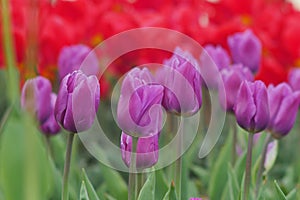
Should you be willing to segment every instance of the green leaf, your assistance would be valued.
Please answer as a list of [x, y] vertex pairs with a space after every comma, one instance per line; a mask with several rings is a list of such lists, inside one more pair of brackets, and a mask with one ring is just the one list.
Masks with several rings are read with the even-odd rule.
[[110, 194], [117, 199], [123, 199], [128, 196], [127, 184], [124, 181], [120, 174], [116, 171], [111, 169], [104, 165], [100, 164], [101, 172], [103, 174], [104, 180], [107, 186], [107, 188]]
[[172, 182], [169, 188], [169, 189], [165, 195], [163, 199], [164, 200], [176, 200], [178, 199], [176, 193], [175, 189], [175, 185], [174, 182]]
[[155, 172], [153, 172], [153, 174], [152, 172], [146, 181], [139, 194], [138, 199], [139, 200], [155, 200]]
[[86, 182], [82, 181], [80, 192], [80, 200], [90, 200], [89, 196], [88, 195], [87, 189], [85, 185], [85, 183]]
[[51, 164], [49, 161], [45, 146], [42, 139], [43, 135], [37, 131], [35, 123], [32, 122], [28, 116], [22, 115], [18, 117], [13, 116], [16, 113], [12, 113], [8, 120], [1, 139], [0, 160], [0, 180], [4, 195], [7, 200], [23, 199], [32, 200], [48, 199], [52, 193], [53, 185], [53, 176], [51, 168]]
[[238, 183], [236, 175], [232, 167], [231, 168], [231, 164], [228, 164], [228, 183], [230, 199], [238, 199], [240, 188], [240, 187]]
[[297, 189], [295, 188], [290, 192], [289, 193], [286, 197], [287, 200], [293, 200], [297, 199]]
[[232, 142], [232, 134], [229, 134], [225, 144], [220, 151], [220, 153], [212, 169], [210, 182], [209, 183], [208, 193], [210, 197], [210, 199], [219, 199], [222, 195], [222, 194], [227, 182], [227, 173], [228, 167], [227, 163], [231, 160]]
[[155, 173], [156, 180], [155, 189], [155, 199], [161, 199], [163, 198], [165, 194], [168, 190], [169, 189], [168, 184], [166, 180], [165, 174], [164, 174], [163, 170], [159, 170], [155, 171], [156, 175]]
[[276, 180], [274, 182], [275, 189], [276, 188], [278, 200], [286, 200], [286, 196], [285, 195], [278, 184]]
[[105, 194], [105, 198], [108, 200], [118, 200], [108, 194]]
[[83, 183], [85, 183], [85, 187], [90, 200], [99, 200], [99, 198], [96, 192], [89, 179], [84, 169], [82, 169]]

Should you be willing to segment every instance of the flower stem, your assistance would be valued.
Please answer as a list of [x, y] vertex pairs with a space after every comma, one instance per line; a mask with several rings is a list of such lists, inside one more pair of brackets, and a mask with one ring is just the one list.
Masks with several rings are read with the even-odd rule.
[[70, 133], [68, 137], [66, 153], [65, 158], [64, 172], [63, 179], [62, 196], [62, 200], [68, 200], [68, 179], [70, 168], [71, 157], [73, 141], [75, 133]]
[[246, 161], [246, 170], [245, 175], [244, 192], [244, 200], [248, 200], [249, 195], [249, 191], [251, 176], [251, 171], [252, 159], [252, 155], [253, 137], [254, 135], [251, 131], [248, 135], [248, 145]]
[[237, 125], [234, 115], [232, 115], [231, 126], [232, 126], [233, 134], [233, 139], [232, 143], [233, 141], [232, 152], [232, 166], [234, 166], [236, 159], [236, 152], [237, 136]]
[[11, 32], [12, 32], [11, 25], [11, 21], [9, 0], [1, 0], [2, 25], [3, 41], [3, 49], [5, 57], [5, 63], [7, 67], [8, 83], [8, 87], [9, 89], [7, 91], [10, 102], [14, 103], [16, 99], [18, 99], [19, 84], [19, 80], [17, 76], [16, 70], [15, 49], [14, 51], [13, 38]]
[[137, 182], [136, 167], [136, 149], [138, 138], [134, 137], [132, 137], [132, 147], [131, 158], [129, 172], [128, 189], [128, 200], [136, 200], [137, 196], [137, 187], [136, 180]]
[[182, 122], [182, 126], [181, 128], [178, 132], [179, 136], [178, 144], [177, 148], [178, 146], [177, 152], [178, 158], [175, 162], [175, 187], [177, 194], [178, 199], [181, 199], [181, 194], [182, 186], [181, 188], [182, 176], [182, 156], [179, 155], [181, 155], [182, 147], [182, 143], [183, 129], [184, 127]]
[[256, 197], [257, 197], [259, 189], [261, 182], [261, 177], [263, 173], [265, 160], [266, 160], [266, 156], [268, 148], [268, 145], [269, 143], [272, 139], [271, 134], [267, 134], [264, 145], [263, 149], [262, 156], [259, 167], [256, 181], [256, 186], [255, 191]]
[[137, 175], [137, 197], [144, 184], [145, 180], [145, 175], [143, 171], [138, 174]]

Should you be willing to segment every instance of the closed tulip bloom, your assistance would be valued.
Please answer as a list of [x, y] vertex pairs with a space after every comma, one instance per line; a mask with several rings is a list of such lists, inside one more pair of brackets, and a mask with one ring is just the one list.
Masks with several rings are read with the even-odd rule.
[[23, 109], [30, 112], [35, 114], [40, 124], [44, 123], [47, 120], [51, 113], [51, 96], [52, 88], [51, 84], [49, 80], [41, 76], [39, 76], [32, 79], [27, 80], [24, 85], [22, 89], [21, 100], [21, 105]]
[[176, 48], [172, 57], [164, 62], [164, 67], [157, 72], [157, 80], [160, 84], [164, 86], [164, 95], [162, 103], [166, 111], [177, 114], [181, 114], [189, 116], [195, 114], [200, 108], [202, 104], [201, 89], [201, 78], [197, 62], [190, 53], [184, 51], [179, 48]]
[[300, 91], [300, 69], [298, 68], [294, 68], [296, 69], [292, 69], [289, 73], [288, 78], [288, 82], [294, 91]]
[[123, 81], [121, 88], [121, 92], [118, 104], [117, 113], [117, 121], [120, 128], [125, 132], [131, 135], [134, 135], [138, 137], [146, 137], [157, 134], [161, 130], [162, 126], [162, 116], [163, 112], [161, 108], [161, 103], [163, 98], [163, 94], [164, 88], [160, 85], [155, 83], [153, 77], [147, 68], [140, 69], [138, 68], [134, 68], [126, 75]]
[[270, 121], [268, 127], [270, 131], [275, 138], [279, 139], [288, 134], [292, 128], [295, 122], [299, 106], [300, 98], [300, 92], [293, 92], [289, 85], [285, 83], [282, 83], [277, 86], [270, 85], [268, 88], [269, 100], [270, 117]]
[[51, 96], [51, 113], [47, 120], [42, 124], [40, 128], [41, 128], [42, 132], [47, 135], [54, 135], [60, 132], [61, 129], [56, 120], [54, 116], [54, 110], [55, 104], [57, 97], [55, 93], [52, 93]]
[[[217, 66], [219, 70], [221, 70], [225, 68], [228, 68], [230, 64], [230, 58], [228, 54], [225, 49], [224, 49], [220, 46], [213, 47], [215, 46], [212, 45], [206, 45], [204, 48], [209, 56], [211, 57], [213, 61]], [[202, 58], [201, 59], [205, 60], [206, 56], [204, 55], [200, 57]], [[204, 62], [203, 64], [205, 65], [205, 61], [202, 61]], [[210, 62], [208, 61], [206, 61], [206, 62]]]
[[[59, 77], [61, 81], [67, 74], [71, 73], [76, 70], [80, 70], [87, 75], [97, 75], [99, 71], [99, 64], [97, 56], [89, 47], [85, 45], [80, 44], [78, 45], [73, 45], [62, 48], [58, 58], [58, 67]], [[83, 63], [84, 62], [84, 66], [81, 66]]]
[[234, 109], [237, 121], [240, 126], [251, 133], [255, 133], [259, 132], [263, 130], [268, 126], [270, 115], [269, 111], [268, 98], [267, 90], [265, 85], [262, 81], [258, 81], [252, 82], [244, 81], [241, 85], [238, 93], [236, 103]]
[[258, 70], [260, 65], [262, 50], [262, 45], [259, 39], [255, 36], [251, 30], [247, 30], [241, 33], [237, 33], [233, 35], [228, 38], [228, 45], [230, 49], [234, 64], [235, 63], [240, 63], [247, 67], [255, 74]]
[[75, 133], [84, 131], [90, 128], [92, 125], [96, 116], [100, 100], [100, 87], [99, 82], [96, 76], [88, 76], [84, 74], [80, 71], [74, 71], [73, 73], [69, 74], [62, 80], [58, 94], [55, 106], [55, 117], [59, 124], [65, 129], [71, 132]]
[[197, 198], [193, 197], [195, 198], [191, 198], [188, 200], [202, 200], [202, 198]]
[[[159, 134], [157, 134], [150, 137], [144, 138], [139, 138], [137, 142], [136, 153], [136, 168], [138, 169], [142, 169], [149, 168], [153, 166], [157, 163], [159, 154], [159, 143], [158, 145]], [[121, 148], [122, 158], [127, 167], [130, 167], [131, 158], [132, 146], [132, 137], [122, 132], [121, 139]]]
[[250, 70], [240, 64], [235, 64], [228, 68], [221, 70], [221, 76], [223, 81], [224, 89], [222, 89], [220, 84], [219, 91], [219, 96], [221, 105], [225, 111], [233, 112], [233, 108], [236, 102], [236, 98], [241, 84], [244, 80], [251, 81], [255, 80]]

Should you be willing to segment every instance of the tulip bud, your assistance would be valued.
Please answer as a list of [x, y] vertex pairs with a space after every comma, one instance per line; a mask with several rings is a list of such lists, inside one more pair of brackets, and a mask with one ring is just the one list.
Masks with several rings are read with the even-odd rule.
[[35, 114], [40, 124], [44, 123], [48, 118], [50, 116], [51, 110], [51, 96], [52, 88], [51, 84], [49, 80], [41, 76], [39, 76], [32, 79], [26, 81], [22, 89], [21, 100], [21, 107], [25, 110], [31, 112]]
[[[136, 153], [136, 168], [138, 169], [142, 169], [149, 168], [153, 166], [157, 163], [159, 154], [159, 146], [158, 142], [159, 134], [157, 134], [150, 137], [144, 138], [139, 138], [137, 142]], [[122, 132], [121, 139], [121, 148], [122, 158], [127, 167], [131, 167], [130, 166], [132, 147], [132, 137]]]
[[224, 89], [221, 89], [221, 84], [219, 87], [219, 95], [221, 106], [222, 106], [224, 110], [228, 111], [233, 112], [233, 108], [236, 102], [236, 99], [240, 85], [245, 80], [249, 81], [253, 81], [254, 77], [249, 69], [244, 67], [240, 64], [236, 64], [228, 68], [221, 70], [221, 76], [223, 81]]
[[[76, 70], [80, 70], [87, 75], [97, 75], [99, 70], [99, 65], [98, 61], [97, 56], [88, 46], [83, 45], [79, 44], [81, 45], [73, 45], [62, 48], [58, 58], [58, 67], [59, 77], [61, 81], [67, 74], [71, 73]], [[85, 62], [83, 66], [81, 68], [82, 63]]]
[[193, 197], [195, 198], [191, 198], [188, 200], [202, 200], [202, 198], [197, 198]]
[[258, 71], [260, 64], [261, 59], [262, 47], [260, 40], [255, 36], [251, 30], [247, 30], [241, 33], [237, 33], [233, 35], [228, 38], [228, 43], [234, 63], [240, 63], [247, 67], [254, 73]]
[[54, 135], [60, 132], [60, 127], [55, 119], [54, 114], [54, 108], [56, 100], [57, 97], [55, 93], [52, 93], [51, 96], [51, 113], [47, 120], [41, 125], [41, 129], [44, 134], [49, 135]]
[[161, 102], [162, 102], [164, 87], [158, 84], [155, 84], [152, 76], [147, 68], [142, 69], [134, 68], [126, 75], [123, 81], [121, 88], [121, 92], [118, 104], [117, 113], [117, 119], [119, 127], [125, 132], [131, 135], [142, 137], [146, 137], [157, 134], [161, 130], [162, 126], [162, 115]]
[[269, 123], [268, 128], [272, 134], [275, 138], [279, 139], [288, 134], [288, 133], [292, 128], [295, 122], [299, 106], [300, 98], [300, 92], [293, 92], [289, 85], [285, 83], [282, 83], [277, 86], [270, 85], [268, 88], [269, 101], [270, 119]]
[[246, 130], [252, 133], [256, 133], [264, 130], [267, 126], [269, 121], [270, 115], [269, 111], [268, 98], [267, 90], [265, 84], [261, 81], [257, 81], [253, 82], [244, 81], [241, 85], [238, 93], [236, 103], [234, 109], [237, 121], [240, 126]]
[[294, 68], [296, 69], [292, 69], [289, 73], [288, 77], [288, 81], [290, 85], [294, 91], [300, 91], [300, 69], [298, 68]]
[[55, 106], [55, 117], [59, 124], [65, 129], [74, 133], [80, 132], [89, 129], [92, 125], [94, 121], [99, 104], [100, 100], [100, 89], [99, 82], [96, 76], [87, 76], [80, 71], [75, 71], [71, 74], [69, 74], [62, 80], [58, 94], [57, 99]]
[[201, 78], [197, 62], [190, 53], [184, 51], [179, 48], [176, 48], [172, 57], [164, 62], [165, 67], [157, 72], [157, 80], [160, 84], [164, 86], [164, 95], [163, 99], [162, 104], [167, 111], [173, 113], [177, 114], [181, 114], [189, 116], [195, 114], [200, 108], [202, 104], [201, 89]]
[[230, 64], [230, 58], [228, 54], [225, 49], [224, 50], [221, 46], [217, 46], [215, 47], [211, 45], [206, 45], [204, 48], [207, 54], [201, 54], [203, 55], [199, 58], [202, 60], [202, 63], [204, 66], [209, 65], [210, 60], [207, 60], [207, 55], [211, 57], [213, 61], [217, 66], [219, 70], [221, 70], [225, 68], [228, 68]]

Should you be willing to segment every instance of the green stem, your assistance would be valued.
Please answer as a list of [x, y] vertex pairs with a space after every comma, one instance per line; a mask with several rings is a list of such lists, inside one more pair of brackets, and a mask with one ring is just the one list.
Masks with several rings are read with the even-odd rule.
[[145, 175], [143, 171], [137, 174], [137, 197], [144, 184], [145, 180]]
[[134, 137], [132, 137], [132, 147], [131, 158], [129, 172], [128, 190], [128, 200], [136, 200], [137, 198], [137, 187], [136, 180], [137, 182], [136, 171], [136, 150], [138, 138]]
[[244, 200], [248, 200], [249, 195], [249, 191], [251, 176], [252, 157], [252, 153], [253, 139], [254, 134], [251, 131], [248, 135], [248, 145], [246, 161], [246, 170], [245, 175], [244, 192]]
[[65, 158], [64, 172], [63, 177], [62, 197], [62, 200], [68, 200], [68, 180], [70, 168], [71, 160], [72, 148], [74, 136], [75, 135], [74, 133], [70, 133], [68, 137], [66, 153]]
[[266, 135], [264, 146], [263, 149], [262, 156], [259, 167], [256, 181], [256, 186], [255, 191], [256, 197], [257, 197], [259, 189], [261, 182], [262, 179], [261, 178], [262, 175], [264, 170], [264, 165], [266, 157], [268, 146], [269, 143], [272, 139], [271, 134], [267, 133], [267, 137]]
[[8, 108], [7, 108], [1, 120], [0, 125], [0, 136], [2, 132], [3, 131], [7, 121], [12, 110], [12, 105]]
[[233, 139], [232, 154], [232, 165], [233, 167], [236, 161], [236, 152], [237, 136], [237, 125], [236, 120], [234, 116], [235, 115], [232, 115], [231, 126], [232, 126], [233, 134]]
[[5, 60], [7, 68], [8, 76], [8, 94], [10, 101], [10, 102], [14, 103], [17, 98], [19, 89], [18, 79], [16, 74], [15, 65], [16, 67], [13, 41], [11, 31], [11, 25], [10, 14], [9, 1], [7, 0], [1, 0], [2, 22], [3, 22], [2, 26], [3, 34], [3, 48], [5, 56]]
[[181, 194], [182, 186], [181, 188], [182, 176], [182, 156], [179, 155], [181, 155], [182, 147], [182, 139], [183, 134], [182, 134], [184, 126], [183, 127], [183, 122], [182, 125], [181, 129], [179, 133], [178, 148], [177, 152], [178, 158], [175, 163], [175, 186], [177, 194], [178, 199], [181, 199]]

